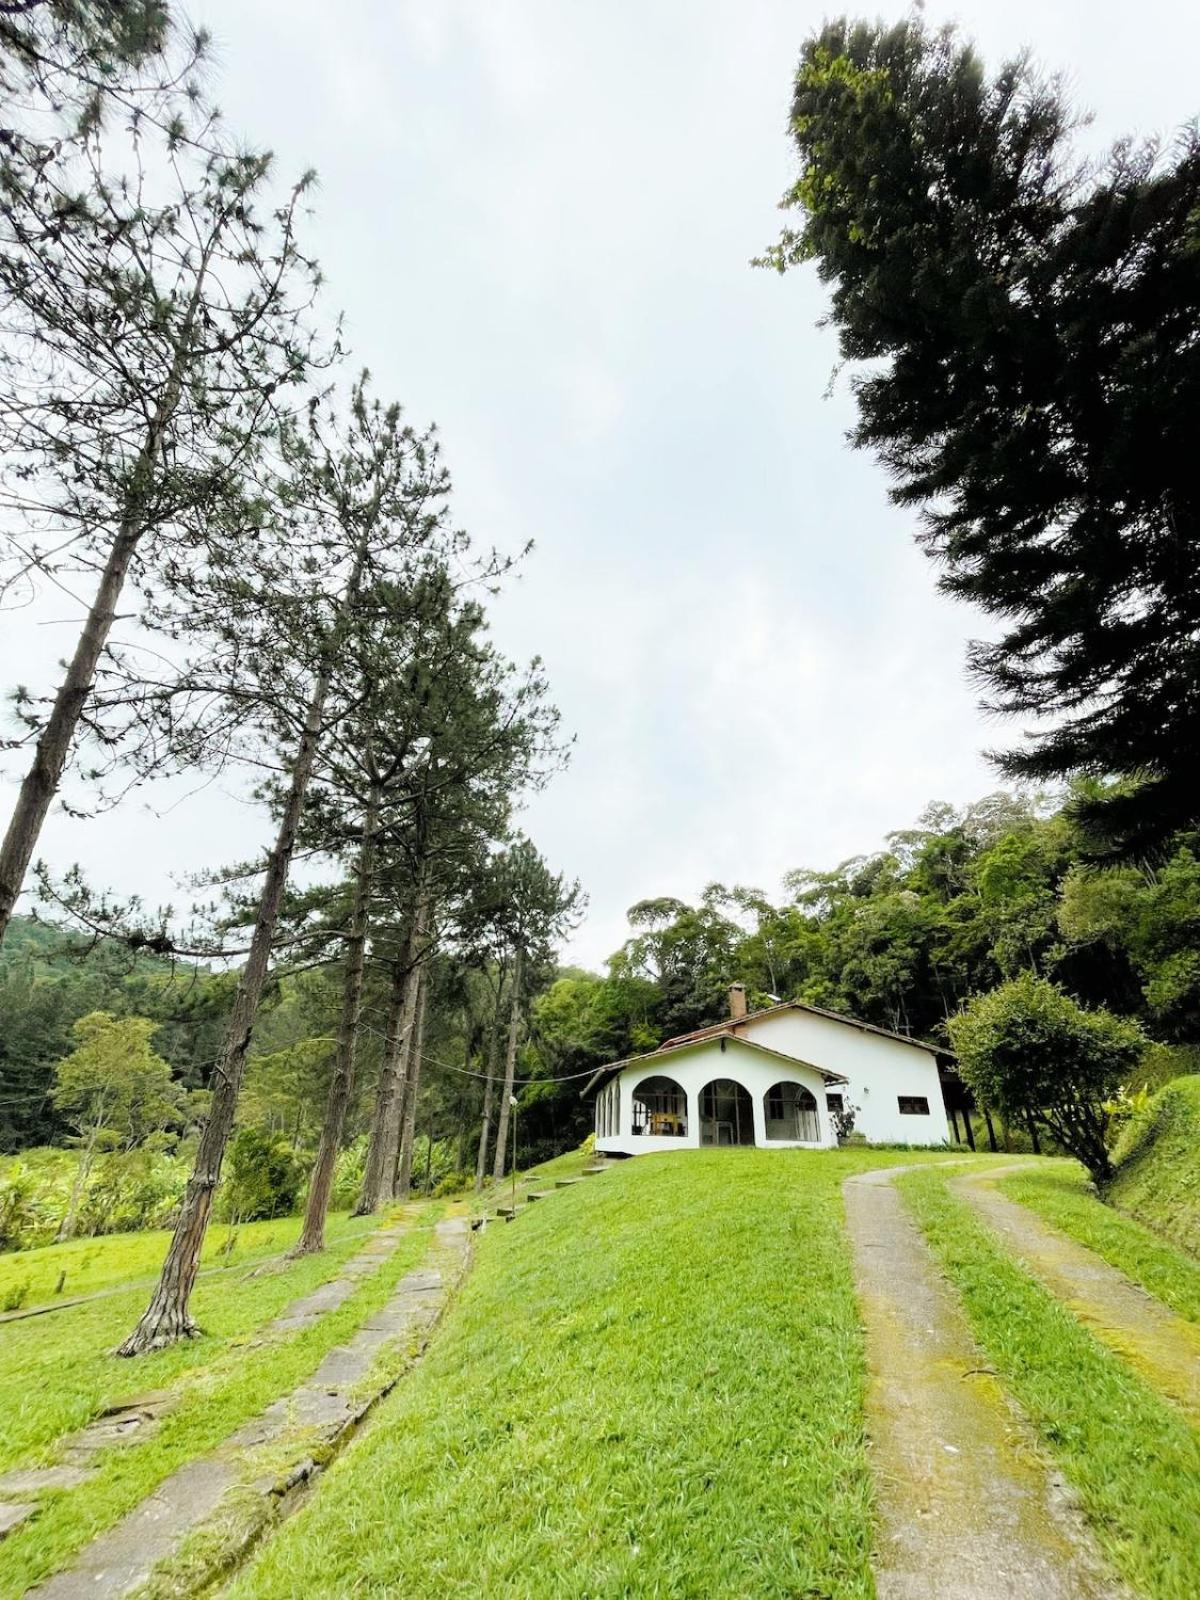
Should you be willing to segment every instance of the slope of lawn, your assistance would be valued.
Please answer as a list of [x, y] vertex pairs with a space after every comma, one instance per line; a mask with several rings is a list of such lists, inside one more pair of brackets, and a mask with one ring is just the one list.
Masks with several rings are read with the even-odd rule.
[[[31, 1249], [0, 1253], [0, 1309], [11, 1309], [10, 1301], [27, 1308], [55, 1300], [88, 1294], [142, 1278], [152, 1285], [172, 1237], [168, 1230], [152, 1230], [81, 1238]], [[215, 1224], [209, 1229], [203, 1252], [204, 1266], [241, 1268], [270, 1255], [286, 1251], [299, 1235], [300, 1216], [235, 1225]], [[326, 1235], [331, 1243], [363, 1236], [377, 1220], [338, 1213], [330, 1217]]]
[[966, 1204], [950, 1194], [942, 1174], [923, 1172], [902, 1176], [896, 1181], [947, 1275], [961, 1295], [975, 1338], [1023, 1409], [1047, 1449], [1074, 1488], [1099, 1540], [1115, 1567], [1142, 1600], [1193, 1600], [1200, 1589], [1200, 1439], [1176, 1410], [1154, 1393], [1118, 1356], [1098, 1342], [1060, 1302], [1018, 1265]]
[[562, 1600], [566, 1596], [869, 1597], [872, 1492], [862, 1432], [863, 1352], [842, 1220], [840, 1183], [852, 1170], [913, 1160], [911, 1153], [761, 1151], [746, 1149], [638, 1157], [529, 1207], [513, 1225], [493, 1224], [482, 1237], [476, 1264], [423, 1364], [399, 1387], [364, 1438], [331, 1470], [311, 1503], [272, 1541], [229, 1591], [240, 1599], [417, 1595]]
[[387, 1298], [398, 1279], [421, 1259], [428, 1245], [428, 1228], [443, 1208], [438, 1202], [413, 1205], [414, 1229], [340, 1308], [294, 1334], [273, 1336], [268, 1347], [248, 1342], [289, 1304], [327, 1280], [361, 1245], [361, 1234], [344, 1235], [323, 1254], [267, 1268], [260, 1274], [201, 1279], [192, 1304], [206, 1336], [130, 1362], [109, 1354], [145, 1307], [146, 1289], [139, 1288], [50, 1315], [0, 1327], [0, 1469], [54, 1461], [57, 1443], [115, 1402], [153, 1389], [178, 1388], [182, 1398], [145, 1442], [106, 1451], [97, 1475], [77, 1488], [48, 1496], [37, 1516], [0, 1543], [0, 1597], [9, 1600], [66, 1563], [85, 1540], [113, 1524], [180, 1464], [216, 1446], [237, 1426], [309, 1376], [331, 1347], [349, 1337]]
[[1136, 1119], [1116, 1151], [1117, 1173], [1106, 1198], [1194, 1254], [1200, 1257], [1200, 1074], [1171, 1080], [1154, 1098], [1147, 1112]]
[[1135, 1281], [1181, 1316], [1200, 1323], [1200, 1262], [1140, 1222], [1098, 1199], [1083, 1169], [1072, 1162], [1052, 1162], [1036, 1170], [1001, 1179], [998, 1186], [1012, 1198], [1023, 1203]]

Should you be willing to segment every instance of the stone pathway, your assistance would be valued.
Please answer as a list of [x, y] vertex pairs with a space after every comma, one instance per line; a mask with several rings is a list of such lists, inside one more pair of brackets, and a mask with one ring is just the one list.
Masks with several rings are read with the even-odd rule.
[[[60, 1461], [49, 1467], [13, 1470], [0, 1475], [0, 1538], [34, 1516], [40, 1508], [32, 1498], [44, 1492], [74, 1488], [96, 1474], [102, 1454], [115, 1447], [142, 1442], [156, 1429], [164, 1415], [184, 1396], [187, 1382], [186, 1376], [177, 1388], [138, 1395], [114, 1404], [63, 1444]], [[341, 1305], [393, 1250], [408, 1226], [402, 1221], [373, 1232], [366, 1244], [317, 1290], [288, 1306], [277, 1318], [265, 1325], [243, 1348], [255, 1349], [281, 1336], [288, 1336]], [[263, 1271], [269, 1262], [263, 1261], [254, 1270]]]
[[869, 1364], [867, 1419], [880, 1525], [875, 1567], [878, 1600], [1012, 1600], [1030, 1595], [1042, 1600], [1119, 1600], [1126, 1592], [1108, 1573], [1060, 1478], [1044, 1464], [1032, 1436], [975, 1347], [956, 1297], [942, 1278], [923, 1238], [891, 1184], [900, 1167], [860, 1174], [848, 1179], [843, 1189]]
[[1179, 1316], [1096, 1254], [1049, 1224], [1035, 1212], [1009, 1199], [993, 1187], [994, 1179], [1009, 1170], [1001, 1168], [988, 1172], [953, 1177], [949, 1187], [968, 1202], [1025, 1265], [1079, 1320], [1134, 1367], [1156, 1391], [1173, 1401], [1194, 1425], [1200, 1426], [1200, 1328]]
[[[312, 1377], [232, 1434], [215, 1453], [184, 1464], [120, 1522], [87, 1545], [72, 1566], [29, 1593], [43, 1600], [117, 1600], [145, 1587], [155, 1567], [173, 1557], [189, 1537], [219, 1521], [234, 1499], [249, 1492], [248, 1504], [239, 1502], [238, 1548], [245, 1548], [286, 1509], [290, 1498], [318, 1473], [421, 1349], [467, 1263], [470, 1235], [466, 1219], [456, 1216], [437, 1224], [425, 1263], [402, 1278], [390, 1300], [343, 1345], [331, 1350]], [[294, 1331], [339, 1305], [395, 1245], [402, 1228], [382, 1229], [338, 1277], [290, 1307], [255, 1343], [268, 1345], [270, 1331]], [[375, 1366], [384, 1346], [402, 1345], [394, 1362]], [[227, 1546], [215, 1546], [213, 1556], [218, 1571], [232, 1556]], [[191, 1582], [208, 1581], [193, 1570]]]

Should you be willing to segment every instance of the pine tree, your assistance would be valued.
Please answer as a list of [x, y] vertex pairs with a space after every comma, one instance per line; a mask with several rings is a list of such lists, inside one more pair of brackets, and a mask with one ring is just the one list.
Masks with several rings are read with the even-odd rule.
[[1005, 623], [1000, 639], [973, 644], [969, 661], [993, 711], [1037, 719], [1024, 744], [998, 758], [1007, 773], [1042, 781], [1081, 772], [1129, 779], [1121, 789], [1080, 803], [1080, 812], [1122, 852], [1140, 854], [1198, 818], [1195, 751], [1200, 750], [1200, 485], [1192, 459], [1200, 392], [1200, 131], [1187, 128], [1169, 149], [1122, 142], [1100, 166], [1081, 162], [1071, 145], [1076, 120], [1060, 82], [1040, 76], [1025, 56], [989, 77], [976, 53], [949, 28], [933, 33], [914, 17], [895, 25], [837, 20], [804, 45], [790, 119], [802, 173], [784, 201], [806, 215], [767, 258], [781, 270], [811, 260], [832, 288], [832, 313], [846, 361], [858, 364], [856, 444], [873, 449], [892, 475], [897, 503], [921, 508], [923, 545], [941, 567], [940, 586]]
[[[96, 114], [75, 137], [42, 142], [26, 130], [9, 142], [0, 225], [0, 446], [5, 461], [0, 490], [11, 557], [8, 585], [34, 586], [45, 578], [94, 585], [83, 624], [56, 691], [44, 704], [19, 688], [16, 698], [32, 753], [0, 851], [0, 942], [68, 762], [88, 734], [107, 754], [135, 733], [145, 657], [113, 647], [112, 630], [122, 603], [142, 622], [158, 615], [165, 597], [186, 596], [205, 568], [225, 565], [258, 534], [248, 505], [283, 392], [308, 374], [315, 346], [304, 320], [317, 275], [297, 243], [296, 220], [307, 177], [279, 205], [270, 198], [270, 156], [244, 151], [219, 133], [204, 98], [168, 82], [150, 107], [138, 105], [114, 134]], [[114, 676], [106, 696], [96, 695], [100, 672]]]
[[[238, 599], [227, 622], [232, 644], [241, 650], [240, 676], [225, 689], [243, 703], [251, 699], [279, 742], [295, 741], [285, 763], [290, 775], [278, 811], [278, 832], [266, 862], [249, 952], [241, 972], [210, 1108], [160, 1280], [145, 1314], [118, 1354], [138, 1355], [198, 1332], [188, 1309], [215, 1191], [232, 1128], [256, 1015], [263, 993], [295, 846], [322, 740], [340, 711], [326, 712], [346, 641], [354, 629], [363, 591], [386, 576], [397, 582], [430, 545], [458, 542], [444, 524], [444, 499], [448, 485], [432, 441], [404, 425], [398, 406], [384, 407], [369, 398], [364, 379], [354, 386], [346, 416], [314, 403], [306, 429], [286, 435], [291, 471], [279, 494], [290, 516], [281, 533], [279, 563], [294, 562], [295, 587], [248, 597], [241, 579], [230, 586]], [[247, 650], [245, 630], [258, 610], [258, 635]], [[216, 609], [231, 596], [222, 585], [211, 602]]]

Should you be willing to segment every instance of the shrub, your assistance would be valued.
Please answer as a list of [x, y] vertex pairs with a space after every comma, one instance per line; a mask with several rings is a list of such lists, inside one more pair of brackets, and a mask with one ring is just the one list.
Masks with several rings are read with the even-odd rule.
[[329, 1205], [331, 1210], [350, 1210], [356, 1205], [361, 1195], [368, 1142], [364, 1135], [338, 1153]]
[[22, 1163], [14, 1163], [6, 1175], [0, 1179], [0, 1250], [6, 1251], [26, 1248], [39, 1241], [39, 1233], [45, 1229], [46, 1219], [36, 1200], [37, 1183], [33, 1174]]
[[1139, 1026], [1102, 1009], [1086, 1010], [1057, 986], [1028, 972], [975, 1000], [949, 1024], [962, 1075], [980, 1100], [1012, 1120], [1027, 1114], [1047, 1130], [1062, 1148], [1082, 1162], [1098, 1184], [1108, 1183], [1113, 1173], [1105, 1139], [1109, 1118], [1104, 1106], [1137, 1069], [1148, 1044]]
[[269, 1220], [295, 1212], [306, 1175], [305, 1165], [286, 1140], [255, 1128], [242, 1128], [236, 1135], [230, 1151], [228, 1176], [223, 1195], [223, 1208], [226, 1216], [243, 1221]]
[[167, 1228], [173, 1224], [185, 1185], [185, 1172], [180, 1163], [151, 1148], [142, 1147], [128, 1152], [116, 1152], [102, 1159], [97, 1176], [87, 1193], [80, 1211], [79, 1231], [91, 1235]]

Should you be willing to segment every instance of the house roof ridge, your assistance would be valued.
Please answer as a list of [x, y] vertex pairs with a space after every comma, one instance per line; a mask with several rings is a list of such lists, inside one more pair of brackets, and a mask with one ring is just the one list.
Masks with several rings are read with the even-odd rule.
[[751, 1012], [740, 1018], [729, 1018], [663, 1041], [656, 1049], [663, 1050], [682, 1043], [723, 1034], [733, 1034], [751, 1023], [771, 1015], [790, 1010], [798, 1010], [905, 1043], [937, 1055], [950, 1055], [948, 1050], [928, 1043], [913, 1036], [867, 1022], [853, 1016], [797, 1000], [788, 1000]]

